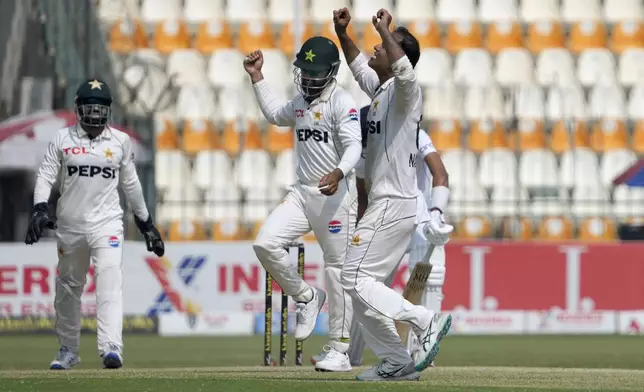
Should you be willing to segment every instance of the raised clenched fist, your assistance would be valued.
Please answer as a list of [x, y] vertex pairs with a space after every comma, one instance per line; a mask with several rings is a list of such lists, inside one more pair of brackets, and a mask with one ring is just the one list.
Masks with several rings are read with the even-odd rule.
[[381, 32], [389, 30], [389, 27], [392, 21], [392, 17], [390, 13], [385, 9], [380, 9], [375, 16], [372, 17], [372, 22], [377, 31]]
[[346, 33], [346, 30], [351, 20], [351, 16], [349, 11], [347, 7], [336, 10], [333, 11], [333, 20], [335, 28], [336, 34], [341, 34]]
[[261, 50], [255, 50], [246, 56], [244, 60], [244, 67], [247, 72], [252, 76], [253, 74], [260, 73], [264, 62], [263, 55]]

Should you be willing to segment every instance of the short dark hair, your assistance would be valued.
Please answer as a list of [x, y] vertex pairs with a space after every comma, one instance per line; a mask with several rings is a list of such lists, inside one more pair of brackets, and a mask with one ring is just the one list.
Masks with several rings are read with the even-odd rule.
[[419, 42], [407, 28], [401, 26], [396, 28], [394, 32], [398, 33], [401, 37], [399, 44], [406, 55], [410, 61], [413, 67], [415, 67], [420, 57], [420, 49]]

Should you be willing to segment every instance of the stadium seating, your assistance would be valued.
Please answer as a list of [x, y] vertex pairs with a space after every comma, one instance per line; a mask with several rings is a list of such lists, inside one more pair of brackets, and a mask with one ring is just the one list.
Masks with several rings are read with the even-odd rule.
[[[305, 0], [296, 5], [292, 0], [99, 0], [95, 11], [103, 26], [117, 78], [118, 100], [131, 115], [146, 116], [153, 113], [159, 220], [171, 240], [234, 240], [249, 239], [295, 180], [295, 155], [292, 128], [269, 125], [259, 110], [248, 78], [241, 66], [245, 53], [260, 47], [264, 51], [264, 74], [279, 100], [285, 103], [296, 91], [292, 81], [292, 60], [296, 47], [296, 30], [300, 32], [299, 42], [319, 33], [338, 43], [331, 20], [332, 10], [349, 6], [354, 20], [348, 32], [368, 55], [381, 40], [370, 23], [373, 12], [382, 7], [392, 10], [395, 25], [406, 26], [418, 37], [422, 52], [415, 71], [423, 92], [423, 122], [449, 170], [452, 193], [449, 214], [461, 239], [497, 238], [546, 240], [579, 239], [590, 241], [613, 240], [618, 223], [642, 214], [644, 191], [612, 186], [612, 180], [644, 154], [644, 7], [640, 0]], [[337, 81], [353, 95], [359, 108], [371, 102], [354, 80], [343, 57]]]

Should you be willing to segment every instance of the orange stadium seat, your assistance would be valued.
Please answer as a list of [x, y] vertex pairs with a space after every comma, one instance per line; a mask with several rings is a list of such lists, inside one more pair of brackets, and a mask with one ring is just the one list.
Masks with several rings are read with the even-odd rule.
[[450, 24], [447, 29], [444, 46], [449, 52], [454, 53], [467, 48], [479, 48], [483, 46], [482, 29], [480, 23], [473, 21], [459, 21]]
[[362, 38], [360, 42], [360, 47], [364, 53], [373, 53], [375, 46], [382, 43], [382, 39], [372, 24], [365, 24], [362, 30]]
[[136, 49], [145, 48], [148, 46], [148, 40], [145, 32], [140, 22], [136, 21], [120, 21], [113, 24], [109, 33], [109, 46], [111, 51], [122, 54], [128, 53]]
[[568, 125], [565, 121], [560, 121], [554, 124], [550, 137], [550, 147], [554, 153], [560, 154], [573, 148], [586, 147], [590, 147], [589, 133], [585, 121], [581, 120], [577, 120], [574, 125], [573, 137], [571, 141]]
[[243, 125], [245, 129], [243, 131], [243, 150], [252, 150], [263, 149], [262, 135], [259, 126], [255, 123], [250, 121]]
[[576, 23], [571, 28], [569, 39], [568, 46], [572, 53], [578, 54], [587, 49], [602, 48], [607, 46], [606, 31], [605, 25], [599, 21], [591, 21], [589, 20]]
[[415, 21], [409, 22], [406, 26], [413, 35], [418, 39], [421, 50], [429, 48], [441, 47], [442, 41], [440, 25], [432, 21], [424, 21]]
[[[329, 23], [322, 25], [320, 35], [328, 38], [334, 42], [340, 48], [340, 43], [335, 31], [333, 22], [329, 22]], [[357, 40], [358, 38], [353, 27], [353, 23], [348, 25], [347, 32], [354, 40]], [[368, 53], [372, 53], [374, 48], [371, 48]]]
[[215, 241], [234, 241], [243, 240], [247, 237], [245, 232], [241, 226], [238, 221], [223, 221], [211, 224], [211, 239]]
[[251, 224], [251, 226], [249, 234], [249, 240], [253, 240], [258, 237], [257, 236], [264, 222], [265, 221], [256, 221]]
[[219, 148], [219, 135], [215, 127], [209, 120], [202, 119], [185, 120], [183, 131], [183, 151], [190, 155], [194, 155], [205, 150], [211, 150]]
[[628, 21], [615, 24], [612, 28], [610, 43], [610, 48], [613, 52], [620, 53], [624, 52], [626, 49], [635, 48], [644, 48], [644, 24], [640, 21]]
[[240, 134], [237, 128], [237, 121], [233, 120], [225, 124], [224, 130], [222, 135], [221, 144], [221, 148], [225, 151], [231, 156], [235, 156], [240, 153], [241, 145]]
[[241, 24], [239, 30], [238, 44], [237, 46], [240, 51], [244, 53], [248, 53], [256, 49], [273, 48], [275, 47], [274, 39], [270, 28], [269, 24], [263, 21], [245, 22]]
[[508, 48], [516, 48], [523, 47], [523, 33], [521, 25], [519, 22], [505, 21], [497, 22], [488, 26], [485, 41], [485, 46], [491, 53], [496, 54], [502, 50]]
[[510, 140], [509, 144], [510, 148], [516, 149], [524, 151], [534, 149], [541, 149], [546, 147], [546, 137], [544, 124], [542, 120], [536, 119], [523, 118], [518, 120], [518, 129], [514, 131], [510, 136]]
[[574, 227], [572, 222], [567, 218], [562, 216], [556, 217], [548, 217], [542, 220], [538, 229], [538, 238], [541, 240], [571, 240], [574, 236]]
[[638, 154], [644, 154], [644, 120], [640, 120], [635, 123], [633, 131], [632, 150]]
[[533, 239], [534, 228], [534, 224], [529, 218], [521, 217], [520, 218], [514, 217], [507, 217], [502, 220], [500, 230], [501, 237], [505, 239], [519, 240], [526, 241]]
[[[283, 25], [280, 30], [278, 39], [277, 46], [284, 54], [290, 57], [294, 54], [295, 50], [294, 45], [294, 27], [292, 22]], [[313, 26], [309, 23], [303, 22], [300, 27], [302, 33], [300, 42], [303, 42], [314, 35]]]
[[155, 150], [173, 150], [178, 149], [178, 135], [176, 127], [174, 123], [170, 119], [166, 118], [161, 118], [155, 121], [155, 131], [156, 135]]
[[439, 120], [431, 122], [430, 136], [438, 151], [442, 151], [457, 148], [461, 148], [462, 143], [461, 140], [461, 126], [459, 120], [451, 120], [447, 119], [445, 120]]
[[232, 48], [234, 45], [233, 37], [229, 25], [223, 20], [211, 20], [211, 21], [201, 23], [198, 27], [193, 43], [193, 47], [205, 54], [209, 54], [219, 49], [225, 49]]
[[468, 137], [468, 143], [469, 149], [476, 153], [480, 153], [491, 148], [508, 148], [506, 131], [502, 122], [486, 119], [473, 122], [471, 125]]
[[615, 149], [627, 148], [628, 144], [628, 138], [626, 126], [622, 120], [612, 119], [600, 119], [594, 126], [591, 135], [590, 141], [591, 146], [595, 151], [600, 152]]
[[187, 27], [181, 20], [167, 20], [156, 25], [153, 39], [155, 48], [162, 54], [168, 54], [177, 49], [190, 48], [190, 39]]
[[292, 149], [294, 146], [294, 136], [292, 128], [284, 127], [280, 127], [273, 125], [269, 125], [266, 134], [266, 143], [265, 143], [267, 151], [272, 154], [277, 154], [282, 151], [288, 149]]
[[470, 216], [462, 219], [457, 226], [456, 233], [456, 237], [460, 239], [471, 240], [475, 240], [488, 237], [492, 235], [493, 228], [491, 222], [486, 218], [482, 216]]
[[182, 220], [180, 221], [173, 221], [170, 225], [168, 232], [168, 237], [169, 241], [202, 241], [206, 239], [206, 235], [205, 231], [201, 225], [197, 222], [188, 220]]
[[617, 234], [615, 225], [613, 221], [607, 218], [588, 218], [581, 222], [579, 229], [579, 239], [585, 241], [611, 241], [617, 239]]
[[302, 241], [309, 242], [317, 242], [317, 239], [313, 231], [311, 231], [300, 238], [302, 238]]
[[530, 24], [528, 30], [526, 46], [532, 53], [538, 53], [545, 49], [554, 48], [561, 48], [565, 47], [565, 37], [564, 30], [561, 24], [553, 21], [545, 21], [545, 20]]

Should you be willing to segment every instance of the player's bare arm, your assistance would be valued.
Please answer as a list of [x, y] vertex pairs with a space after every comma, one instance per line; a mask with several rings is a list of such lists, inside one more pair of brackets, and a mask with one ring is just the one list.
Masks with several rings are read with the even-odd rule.
[[347, 28], [351, 20], [351, 15], [347, 7], [336, 10], [333, 11], [333, 19], [335, 31], [338, 37], [348, 65], [351, 64], [357, 57], [360, 53], [359, 49], [351, 38], [347, 32]]
[[449, 187], [448, 173], [444, 165], [440, 156], [437, 152], [432, 152], [425, 157], [424, 160], [430, 171], [432, 175], [432, 185], [434, 188], [440, 186]]
[[383, 42], [382, 44], [387, 54], [390, 66], [406, 55], [390, 30], [390, 26], [392, 19], [391, 13], [384, 9], [380, 9], [372, 18], [372, 23], [381, 37]]

